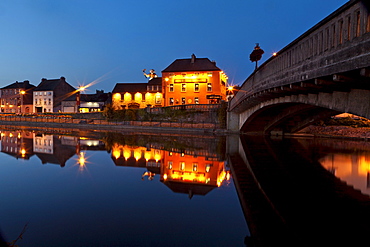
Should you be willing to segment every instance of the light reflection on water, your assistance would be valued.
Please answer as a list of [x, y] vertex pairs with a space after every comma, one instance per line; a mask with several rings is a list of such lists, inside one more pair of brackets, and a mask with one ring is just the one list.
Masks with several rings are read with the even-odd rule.
[[346, 154], [335, 153], [329, 154], [321, 159], [320, 162], [324, 167], [334, 175], [344, 181], [348, 184], [361, 191], [363, 194], [370, 195], [370, 179], [369, 175], [370, 171], [370, 149], [369, 152], [364, 153]]
[[7, 241], [15, 240], [27, 223], [27, 228], [21, 239], [16, 243], [20, 246], [241, 246], [248, 231], [224, 156], [224, 138], [167, 136], [168, 137], [121, 135], [116, 133], [95, 138], [63, 135], [53, 135], [30, 131], [1, 131], [1, 139], [0, 192], [2, 196], [2, 202], [0, 206], [0, 228]]

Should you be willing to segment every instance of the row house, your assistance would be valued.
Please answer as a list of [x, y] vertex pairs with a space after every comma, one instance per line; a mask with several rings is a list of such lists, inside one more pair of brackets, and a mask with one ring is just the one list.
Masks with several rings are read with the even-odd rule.
[[216, 62], [211, 61], [207, 58], [197, 58], [193, 53], [190, 59], [177, 59], [162, 71], [162, 81], [163, 91], [165, 95], [165, 106], [169, 106], [182, 104], [214, 104], [226, 100], [226, 93], [227, 77], [223, 71], [216, 66]]
[[33, 112], [37, 113], [56, 112], [76, 112], [77, 110], [76, 98], [77, 90], [68, 83], [66, 81], [65, 77], [61, 77], [58, 79], [47, 79], [43, 78], [41, 82], [33, 91]]
[[20, 82], [16, 81], [16, 82], [9, 85], [0, 89], [1, 109], [1, 113], [30, 113], [33, 111], [33, 107], [32, 92], [35, 86], [31, 84], [27, 81]]
[[162, 90], [162, 78], [158, 77], [149, 80], [148, 83], [117, 83], [114, 88], [112, 92], [112, 104], [115, 109], [142, 108], [151, 107], [160, 107], [164, 105]]
[[217, 104], [227, 100], [227, 92], [226, 87], [228, 79], [226, 75], [221, 69], [217, 67], [215, 62], [211, 61], [207, 58], [198, 58], [193, 54], [189, 59], [177, 59], [162, 71], [162, 77], [150, 76], [148, 83], [117, 83], [112, 93], [112, 102], [115, 109], [136, 108], [155, 107], [179, 105], [190, 104]]

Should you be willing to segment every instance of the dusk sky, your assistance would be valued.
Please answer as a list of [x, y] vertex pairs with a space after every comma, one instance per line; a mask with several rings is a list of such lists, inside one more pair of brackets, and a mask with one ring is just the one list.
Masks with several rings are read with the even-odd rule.
[[38, 85], [42, 78], [55, 79], [63, 76], [74, 87], [95, 82], [86, 93], [94, 93], [96, 88], [110, 93], [117, 82], [146, 82], [141, 69], [155, 69], [158, 75], [176, 59], [189, 58], [193, 53], [200, 58], [206, 57], [213, 61], [228, 75], [230, 84], [241, 84], [253, 71], [255, 66], [248, 58], [257, 42], [265, 52], [260, 63], [270, 57], [272, 53], [280, 50], [317, 23], [348, 1], [344, 0], [257, 0], [161, 0], [155, 1], [136, 0], [1, 0], [0, 8], [0, 88], [17, 81], [29, 80], [31, 84]]

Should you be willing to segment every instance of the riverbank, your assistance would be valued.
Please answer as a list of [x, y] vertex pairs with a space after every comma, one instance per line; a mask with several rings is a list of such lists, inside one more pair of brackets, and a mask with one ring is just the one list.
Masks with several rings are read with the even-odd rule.
[[297, 133], [299, 135], [311, 135], [317, 137], [338, 138], [355, 139], [370, 140], [370, 127], [361, 127], [339, 126], [319, 126], [311, 125], [313, 126], [309, 126], [302, 130]]

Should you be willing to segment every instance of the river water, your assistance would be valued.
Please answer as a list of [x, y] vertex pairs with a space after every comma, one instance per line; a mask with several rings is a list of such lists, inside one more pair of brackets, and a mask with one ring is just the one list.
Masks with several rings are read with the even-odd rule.
[[[241, 189], [247, 181], [246, 177], [235, 174], [236, 170], [228, 153], [230, 140], [235, 142], [235, 137], [206, 135], [129, 133], [73, 132], [69, 130], [20, 130], [2, 129], [1, 133], [0, 174], [0, 191], [2, 198], [0, 206], [0, 231], [6, 242], [16, 241], [17, 246], [204, 246], [253, 246], [268, 246], [271, 231], [261, 228], [261, 224], [272, 224], [273, 220], [260, 218], [247, 214], [255, 211], [245, 204], [252, 198], [245, 198]], [[269, 155], [275, 159], [284, 152], [270, 152], [277, 147], [292, 151], [300, 157], [317, 163], [330, 179], [334, 177], [360, 194], [360, 201], [370, 196], [370, 147], [367, 143], [351, 141], [301, 139], [290, 141], [288, 146], [282, 145], [281, 141], [251, 141], [241, 138], [245, 156], [254, 162], [239, 159], [243, 167], [250, 167], [270, 198], [287, 222], [292, 216], [284, 213], [284, 204], [273, 198], [280, 198], [279, 193], [270, 189], [271, 183], [278, 187], [275, 180], [268, 181], [258, 167], [266, 166]], [[284, 167], [285, 174], [291, 167]], [[305, 181], [302, 173], [299, 180]], [[296, 215], [301, 212], [292, 210]], [[297, 234], [298, 238], [304, 235]]]

